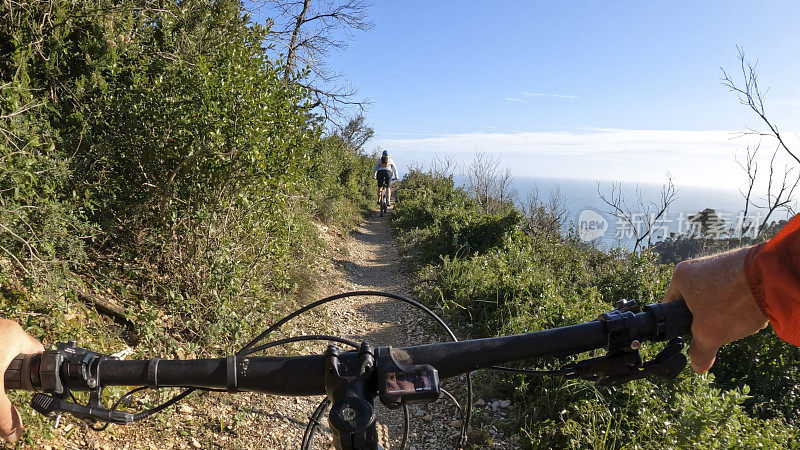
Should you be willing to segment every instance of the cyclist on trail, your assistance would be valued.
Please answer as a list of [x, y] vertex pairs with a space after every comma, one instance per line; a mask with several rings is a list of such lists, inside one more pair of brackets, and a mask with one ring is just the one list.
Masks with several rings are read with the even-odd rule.
[[378, 191], [378, 204], [380, 204], [381, 192], [382, 187], [387, 187], [387, 200], [391, 200], [391, 180], [398, 180], [398, 172], [395, 163], [388, 154], [388, 150], [384, 150], [381, 156], [373, 167], [373, 179], [377, 179]]

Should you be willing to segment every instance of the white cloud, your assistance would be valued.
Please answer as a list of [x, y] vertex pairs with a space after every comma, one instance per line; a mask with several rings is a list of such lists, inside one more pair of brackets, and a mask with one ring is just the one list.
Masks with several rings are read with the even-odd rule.
[[528, 103], [528, 99], [532, 98], [543, 97], [573, 99], [577, 98], [577, 96], [571, 95], [553, 94], [534, 92], [523, 91], [521, 94], [521, 97], [505, 97], [504, 100], [506, 101], [520, 103]]
[[[421, 138], [392, 139], [379, 138], [377, 143], [384, 148], [391, 149], [396, 161], [428, 160], [438, 156], [449, 156], [457, 161], [466, 162], [472, 159], [477, 149], [502, 155], [504, 164], [509, 165], [515, 176], [529, 176], [629, 181], [646, 183], [663, 181], [665, 171], [671, 172], [678, 184], [735, 189], [743, 184], [744, 174], [734, 159], [737, 155], [741, 158], [748, 143], [753, 144], [754, 137], [735, 138], [738, 132], [723, 130], [699, 131], [681, 130], [580, 129], [560, 132], [506, 132], [450, 134]], [[795, 133], [784, 133], [794, 139], [788, 146], [800, 149], [800, 140]], [[762, 157], [769, 157], [773, 147], [765, 141], [761, 151]]]
[[522, 94], [526, 97], [542, 97], [563, 98], [574, 99], [578, 97], [574, 95], [551, 94], [546, 93], [534, 92], [523, 91]]

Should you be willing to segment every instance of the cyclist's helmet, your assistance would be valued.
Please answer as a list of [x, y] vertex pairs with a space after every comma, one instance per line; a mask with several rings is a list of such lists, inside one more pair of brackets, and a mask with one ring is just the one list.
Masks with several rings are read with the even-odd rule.
[[382, 155], [384, 156], [388, 156], [388, 152], [387, 150], [383, 150]]

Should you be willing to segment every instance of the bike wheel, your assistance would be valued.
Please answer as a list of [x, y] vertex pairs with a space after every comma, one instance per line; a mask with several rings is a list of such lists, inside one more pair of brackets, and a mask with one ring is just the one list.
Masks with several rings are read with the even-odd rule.
[[384, 190], [381, 196], [380, 202], [380, 206], [381, 216], [382, 218], [384, 216], [387, 210], [388, 205], [388, 201], [387, 196], [385, 190]]

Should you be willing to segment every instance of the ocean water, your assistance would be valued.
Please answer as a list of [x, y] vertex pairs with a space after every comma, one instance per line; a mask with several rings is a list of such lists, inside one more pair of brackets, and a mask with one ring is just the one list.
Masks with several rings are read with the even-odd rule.
[[[529, 194], [537, 190], [539, 198], [546, 202], [552, 193], [557, 190], [564, 203], [570, 225], [584, 240], [593, 242], [599, 247], [608, 249], [620, 246], [632, 249], [635, 241], [632, 227], [638, 227], [640, 237], [646, 232], [647, 206], [653, 214], [659, 209], [651, 204], [659, 204], [661, 185], [646, 183], [622, 183], [621, 190], [630, 222], [616, 217], [612, 212], [612, 208], [603, 202], [597, 190], [610, 200], [612, 191], [612, 181], [605, 181], [528, 177], [514, 177], [513, 182], [519, 202], [525, 202]], [[652, 233], [652, 243], [667, 238], [672, 234], [684, 234], [693, 232], [688, 217], [707, 208], [714, 209], [719, 217], [725, 221], [727, 229], [738, 229], [743, 219], [760, 221], [763, 217], [764, 210], [749, 208], [746, 219], [743, 214], [745, 204], [743, 196], [734, 187], [729, 190], [687, 186], [676, 186], [676, 197]], [[786, 218], [786, 213], [771, 216], [770, 221]], [[456, 183], [463, 186], [464, 178], [456, 177]], [[641, 194], [642, 206], [638, 200], [637, 189]]]

